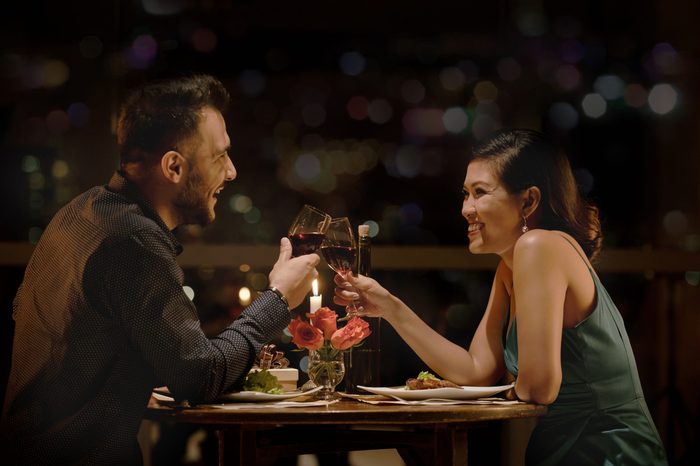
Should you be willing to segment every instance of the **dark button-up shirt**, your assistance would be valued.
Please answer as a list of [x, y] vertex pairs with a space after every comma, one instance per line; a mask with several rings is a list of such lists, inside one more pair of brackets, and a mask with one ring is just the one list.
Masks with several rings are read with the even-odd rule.
[[144, 200], [137, 187], [116, 172], [107, 186], [95, 187], [74, 199], [55, 215], [35, 249], [14, 302], [13, 314], [16, 323], [11, 370], [3, 412], [3, 435], [21, 464], [138, 464], [142, 460], [135, 437], [153, 386], [167, 385], [176, 397], [196, 402], [211, 400], [241, 382], [263, 345], [278, 336], [289, 321], [289, 310], [273, 292], [262, 293], [233, 324], [213, 339], [204, 336], [195, 307], [183, 291], [183, 272], [175, 261], [182, 248], [157, 213]]

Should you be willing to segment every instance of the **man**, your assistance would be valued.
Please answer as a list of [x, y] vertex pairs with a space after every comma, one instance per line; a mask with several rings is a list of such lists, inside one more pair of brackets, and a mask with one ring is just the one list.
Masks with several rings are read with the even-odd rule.
[[215, 219], [214, 207], [224, 184], [237, 176], [228, 152], [230, 144], [222, 114], [230, 97], [220, 82], [210, 76], [196, 76], [149, 85], [135, 92], [124, 104], [117, 129], [122, 167], [105, 186], [92, 188], [66, 205], [53, 218], [34, 251], [12, 308], [16, 324], [11, 371], [3, 411], [3, 429], [13, 461], [19, 464], [89, 465], [136, 464], [143, 462], [135, 437], [153, 386], [167, 385], [176, 397], [194, 402], [209, 401], [242, 382], [262, 346], [280, 334], [290, 319], [289, 308], [299, 305], [308, 291], [320, 258], [314, 254], [291, 259], [291, 244], [283, 238], [279, 258], [269, 275], [270, 289], [259, 296], [236, 321], [214, 338], [207, 339], [201, 330], [195, 307], [183, 292], [183, 272], [175, 261], [182, 248], [170, 231], [181, 224], [207, 224]]

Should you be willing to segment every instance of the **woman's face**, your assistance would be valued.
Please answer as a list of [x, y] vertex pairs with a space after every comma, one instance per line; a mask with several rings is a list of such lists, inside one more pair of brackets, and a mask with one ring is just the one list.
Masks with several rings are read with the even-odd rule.
[[510, 194], [496, 175], [489, 162], [481, 160], [476, 160], [469, 163], [463, 188], [464, 198], [462, 209], [462, 214], [469, 223], [468, 227], [469, 251], [476, 254], [493, 253], [501, 256], [511, 254], [515, 243], [522, 233], [522, 196]]

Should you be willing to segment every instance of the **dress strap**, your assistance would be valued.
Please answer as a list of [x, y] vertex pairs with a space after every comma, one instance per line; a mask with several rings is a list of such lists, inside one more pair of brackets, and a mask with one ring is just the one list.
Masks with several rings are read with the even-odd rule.
[[597, 278], [597, 275], [590, 264], [586, 256], [579, 251], [579, 249], [576, 244], [570, 240], [568, 236], [564, 234], [559, 234], [559, 236], [560, 236], [566, 240], [573, 248], [576, 252], [582, 259], [592, 276]]

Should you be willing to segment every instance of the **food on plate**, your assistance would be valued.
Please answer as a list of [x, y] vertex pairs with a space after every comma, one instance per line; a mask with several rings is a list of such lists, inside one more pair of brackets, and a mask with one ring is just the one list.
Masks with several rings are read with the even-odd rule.
[[260, 370], [258, 371], [251, 371], [246, 378], [243, 385], [243, 390], [248, 391], [254, 391], [272, 394], [283, 394], [283, 388], [276, 377], [267, 370]]
[[461, 387], [447, 380], [440, 379], [431, 373], [426, 371], [419, 372], [418, 378], [409, 378], [406, 382], [406, 387], [410, 390], [416, 390], [440, 388], [461, 388]]

